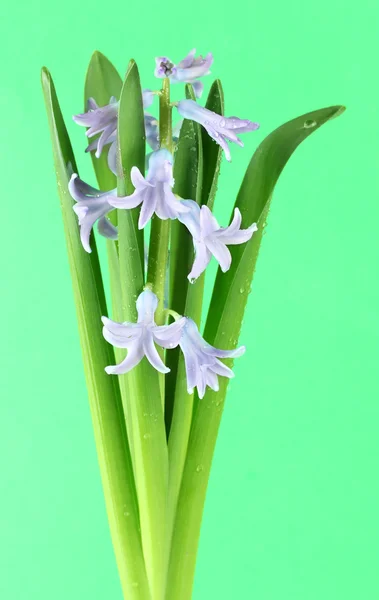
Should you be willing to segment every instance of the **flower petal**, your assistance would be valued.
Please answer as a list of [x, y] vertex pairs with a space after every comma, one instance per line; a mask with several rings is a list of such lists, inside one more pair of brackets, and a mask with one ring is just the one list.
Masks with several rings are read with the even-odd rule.
[[231, 162], [231, 155], [229, 147], [223, 135], [222, 135], [216, 131], [216, 130], [209, 126], [205, 127], [205, 128], [208, 134], [213, 139], [219, 144], [224, 151], [225, 157], [228, 162]]
[[220, 360], [216, 359], [211, 368], [213, 372], [220, 376], [226, 377], [230, 379], [235, 377], [234, 372], [230, 368], [223, 364]]
[[195, 202], [191, 200], [182, 200], [180, 203], [189, 209], [187, 212], [184, 212], [178, 216], [179, 221], [185, 225], [191, 234], [194, 240], [200, 240], [201, 236], [200, 223], [200, 206]]
[[131, 179], [133, 186], [137, 189], [143, 188], [146, 187], [153, 187], [153, 185], [147, 181], [146, 180], [140, 171], [138, 167], [134, 166], [133, 166], [131, 170]]
[[206, 205], [202, 205], [200, 212], [200, 222], [201, 234], [203, 238], [207, 237], [220, 229], [220, 227], [216, 219], [210, 209]]
[[219, 241], [215, 235], [214, 236], [207, 238], [205, 243], [209, 251], [211, 252], [218, 262], [222, 271], [225, 272], [229, 270], [231, 263], [232, 258], [229, 250], [223, 241]]
[[196, 98], [201, 98], [202, 94], [203, 94], [204, 86], [203, 82], [199, 81], [193, 81], [192, 84], [192, 86], [194, 90]]
[[144, 194], [145, 190], [136, 189], [131, 195], [123, 197], [113, 197], [109, 199], [109, 204], [113, 207], [118, 208], [131, 209], [136, 207], [140, 205], [144, 200]]
[[109, 238], [107, 239], [117, 240], [118, 236], [118, 232], [117, 227], [116, 227], [105, 217], [103, 217], [99, 219], [98, 224], [98, 230], [100, 234], [104, 237]]
[[225, 244], [230, 245], [235, 245], [245, 243], [250, 240], [252, 236], [258, 229], [256, 224], [254, 222], [249, 228], [237, 231], [229, 235], [226, 230], [220, 233], [216, 233], [217, 238]]
[[144, 192], [142, 206], [139, 217], [138, 223], [138, 227], [140, 230], [145, 227], [152, 217], [155, 211], [157, 203], [158, 197], [158, 193], [156, 188], [147, 188]]
[[182, 318], [169, 325], [165, 326], [156, 326], [151, 328], [154, 339], [161, 347], [166, 348], [175, 348], [178, 344], [180, 340], [182, 333], [183, 328], [186, 323], [186, 318], [182, 316]]
[[196, 53], [196, 49], [194, 47], [187, 55], [187, 56], [178, 63], [178, 67], [183, 69], [186, 68], [190, 67], [192, 64]]
[[136, 304], [138, 315], [138, 323], [144, 323], [144, 325], [150, 325], [155, 326], [154, 315], [158, 305], [158, 299], [156, 295], [149, 289], [145, 289], [139, 296], [137, 300]]
[[133, 323], [118, 323], [106, 317], [102, 317], [103, 326], [103, 337], [114, 346], [118, 348], [127, 348], [141, 336], [142, 328], [140, 325]]
[[142, 344], [136, 342], [128, 349], [128, 353], [126, 357], [120, 364], [113, 366], [107, 366], [104, 370], [109, 374], [118, 374], [118, 375], [126, 373], [133, 369], [142, 359], [144, 355]]
[[117, 144], [115, 140], [111, 145], [108, 152], [108, 166], [114, 175], [117, 175]]
[[188, 276], [189, 281], [192, 282], [198, 278], [207, 267], [211, 259], [212, 254], [207, 247], [204, 242], [200, 241], [194, 241], [195, 255], [194, 263], [193, 263], [191, 271]]
[[154, 344], [153, 334], [147, 331], [146, 330], [143, 340], [143, 346], [144, 352], [151, 365], [160, 373], [166, 373], [171, 372], [169, 368], [165, 366]]

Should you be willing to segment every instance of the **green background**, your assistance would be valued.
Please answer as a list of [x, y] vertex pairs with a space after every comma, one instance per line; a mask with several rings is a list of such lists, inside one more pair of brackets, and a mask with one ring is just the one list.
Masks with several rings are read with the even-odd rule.
[[130, 56], [138, 60], [145, 87], [154, 87], [154, 55], [165, 54], [178, 61], [195, 45], [201, 53], [214, 52], [213, 76], [222, 78], [226, 95], [226, 113], [260, 121], [260, 131], [244, 136], [245, 148], [232, 147], [233, 164], [223, 163], [215, 214], [225, 223], [243, 174], [256, 145], [276, 126], [307, 111], [338, 103], [347, 104], [347, 113], [318, 131], [295, 152], [277, 187], [242, 334], [248, 352], [237, 363], [222, 424], [205, 512], [194, 593], [194, 600], [241, 598], [261, 600], [376, 600], [379, 596], [378, 556], [379, 546], [379, 382], [378, 371], [379, 307], [377, 46], [379, 9], [372, 0], [353, 3], [325, 0], [316, 3], [290, 2], [189, 3], [65, 2], [5, 2], [1, 10], [1, 86], [0, 90], [2, 222], [0, 240], [1, 273], [0, 406], [0, 597], [6, 600], [122, 600], [107, 525], [80, 356], [72, 295], [39, 73], [43, 63], [51, 69], [84, 177], [93, 182], [82, 130], [71, 121], [71, 114], [81, 112], [85, 71], [92, 51], [99, 48], [124, 72]]

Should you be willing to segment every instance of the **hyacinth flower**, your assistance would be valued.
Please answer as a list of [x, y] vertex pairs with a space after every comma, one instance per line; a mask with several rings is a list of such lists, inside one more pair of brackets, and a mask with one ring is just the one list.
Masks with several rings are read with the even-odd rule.
[[94, 98], [89, 98], [87, 103], [88, 111], [82, 114], [74, 115], [73, 119], [79, 126], [87, 127], [86, 136], [90, 138], [100, 133], [99, 138], [91, 142], [85, 151], [96, 150], [95, 154], [98, 159], [105, 145], [115, 142], [116, 137], [118, 113], [118, 103], [116, 98], [112, 96], [108, 104], [100, 108]]
[[230, 267], [232, 258], [229, 250], [226, 246], [246, 243], [257, 229], [257, 225], [255, 223], [246, 229], [241, 229], [241, 214], [238, 208], [235, 209], [233, 219], [230, 225], [226, 228], [220, 227], [216, 219], [208, 207], [204, 205], [200, 207], [196, 202], [190, 200], [182, 202], [190, 210], [180, 215], [179, 220], [185, 225], [192, 235], [195, 251], [195, 259], [191, 271], [187, 278], [192, 282], [196, 279], [204, 272], [210, 261], [213, 254], [219, 264], [222, 272], [228, 271]]
[[[112, 96], [108, 104], [100, 108], [94, 98], [89, 98], [87, 102], [87, 112], [73, 116], [73, 119], [78, 125], [87, 127], [86, 136], [90, 138], [99, 134], [99, 137], [90, 142], [86, 149], [86, 153], [95, 150], [95, 156], [99, 158], [105, 146], [110, 144], [108, 159], [108, 165], [112, 172], [116, 175], [116, 143], [118, 114], [119, 104], [115, 96]], [[155, 140], [155, 135], [157, 131], [156, 123], [154, 133], [151, 128], [154, 119], [149, 113], [145, 112], [145, 124], [147, 141], [153, 143], [152, 149], [158, 149]], [[144, 109], [148, 108], [153, 103], [154, 95], [151, 90], [147, 89], [143, 91], [142, 96]]]
[[143, 229], [150, 220], [154, 213], [162, 220], [171, 219], [176, 219], [182, 214], [189, 210], [183, 203], [177, 200], [172, 190], [174, 184], [173, 175], [173, 158], [170, 152], [164, 148], [150, 154], [148, 174], [145, 179], [137, 167], [131, 168], [131, 180], [136, 190], [129, 196], [118, 198], [111, 198], [110, 202], [113, 207], [121, 209], [132, 209], [142, 204], [138, 224], [139, 229]]
[[[245, 351], [245, 347], [241, 347], [233, 350], [222, 350], [214, 347], [206, 342], [201, 335], [195, 322], [189, 318], [185, 318], [184, 326], [182, 326], [179, 344], [184, 356], [186, 372], [188, 393], [192, 394], [195, 388], [197, 388], [199, 398], [203, 400], [207, 386], [215, 392], [219, 391], [218, 375], [229, 379], [234, 377], [233, 371], [219, 360], [221, 358], [235, 358], [241, 356]], [[176, 322], [182, 323], [182, 319]]]
[[73, 209], [78, 217], [78, 221], [80, 229], [80, 238], [84, 249], [91, 254], [90, 239], [91, 232], [95, 223], [98, 222], [98, 230], [101, 235], [105, 237], [113, 240], [117, 239], [117, 228], [105, 217], [114, 208], [109, 204], [109, 200], [116, 191], [106, 192], [102, 192], [82, 181], [75, 172], [71, 177], [68, 186], [69, 191], [72, 197], [76, 202]]
[[137, 323], [117, 323], [106, 317], [102, 317], [104, 338], [111, 344], [118, 348], [126, 348], [128, 352], [126, 357], [118, 366], [107, 366], [105, 369], [108, 374], [124, 374], [134, 368], [145, 356], [152, 366], [161, 373], [166, 373], [170, 371], [164, 364], [156, 348], [155, 343], [164, 348], [175, 348], [178, 344], [181, 337], [181, 331], [185, 323], [183, 318], [167, 326], [157, 326], [154, 320], [154, 315], [158, 305], [158, 299], [151, 290], [147, 289], [139, 295], [136, 303], [138, 315]]
[[243, 142], [239, 139], [238, 134], [254, 131], [259, 128], [259, 124], [248, 120], [243, 120], [236, 117], [231, 117], [227, 118], [200, 106], [194, 100], [182, 100], [177, 103], [177, 109], [179, 113], [183, 118], [195, 121], [204, 127], [208, 134], [221, 146], [224, 151], [227, 161], [231, 162], [231, 156], [229, 147], [227, 142], [231, 141], [242, 147], [244, 146]]
[[[161, 90], [143, 91], [136, 62], [130, 61], [120, 95], [121, 81], [113, 65], [100, 52], [92, 57], [86, 83], [95, 98], [112, 96], [112, 101], [103, 108], [87, 97], [89, 112], [74, 119], [86, 128], [97, 156], [108, 145], [108, 165], [115, 174], [117, 154], [117, 190], [102, 191], [86, 184], [68, 167], [76, 162], [50, 73], [44, 68], [42, 79], [51, 135], [79, 328], [88, 393], [112, 541], [125, 600], [191, 600], [198, 540], [207, 485], [229, 381], [234, 375], [233, 360], [246, 352], [238, 340], [276, 181], [295, 148], [322, 125], [342, 112], [340, 106], [313, 111], [284, 124], [265, 138], [253, 155], [234, 203], [230, 205], [231, 223], [221, 228], [213, 214], [223, 149], [230, 162], [229, 141], [243, 145], [238, 135], [256, 130], [258, 123], [224, 115], [222, 86], [218, 79], [211, 86], [206, 104], [213, 112], [188, 99], [173, 103], [170, 96], [170, 83], [187, 85], [182, 97], [192, 98], [202, 90], [202, 77], [208, 74], [214, 56], [196, 57], [194, 51], [176, 65], [166, 57], [157, 58], [156, 76], [162, 79]], [[220, 264], [215, 279], [209, 279], [209, 309], [201, 326], [204, 304], [204, 277], [210, 277], [207, 266], [213, 255]], [[101, 235], [118, 241], [106, 244], [107, 261], [96, 251], [97, 239], [89, 237], [96, 222]], [[244, 360], [239, 363], [254, 381], [254, 366], [249, 349], [259, 342], [252, 336], [244, 336], [249, 342]], [[244, 390], [236, 371], [235, 401], [250, 402], [253, 387]], [[156, 95], [159, 99], [159, 114], [156, 119], [144, 110]], [[180, 131], [172, 127], [173, 105], [185, 120]], [[201, 124], [219, 146], [201, 135], [189, 120]], [[146, 158], [146, 137], [152, 148], [146, 175], [142, 173]], [[69, 411], [75, 410], [79, 398], [67, 399]], [[241, 96], [247, 83], [235, 82]], [[245, 597], [252, 596], [247, 580]], [[144, 248], [148, 247], [145, 265]]]
[[156, 62], [155, 77], [162, 78], [168, 77], [172, 83], [186, 83], [191, 84], [194, 89], [196, 97], [200, 98], [203, 92], [204, 87], [203, 82], [199, 81], [199, 78], [210, 74], [210, 68], [214, 59], [212, 53], [208, 53], [204, 59], [203, 56], [195, 57], [196, 49], [192, 49], [185, 58], [176, 65], [166, 56], [155, 57]]

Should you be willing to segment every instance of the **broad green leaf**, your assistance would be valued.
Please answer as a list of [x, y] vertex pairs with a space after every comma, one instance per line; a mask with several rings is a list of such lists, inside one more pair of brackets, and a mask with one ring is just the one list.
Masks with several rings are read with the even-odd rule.
[[[133, 194], [134, 187], [131, 181], [131, 168], [136, 165], [143, 174], [145, 163], [145, 132], [142, 93], [137, 65], [134, 61], [130, 61], [121, 93], [120, 100], [118, 122], [118, 164], [119, 176], [117, 180], [118, 196]], [[129, 210], [118, 210], [119, 236], [120, 243], [119, 247], [123, 289], [128, 291], [130, 286], [131, 294], [128, 293], [129, 301], [135, 300], [143, 285], [144, 247], [143, 230], [138, 230], [138, 224], [139, 208]], [[138, 273], [132, 273], [137, 278], [131, 283], [127, 267], [136, 259], [135, 252], [138, 255], [141, 267]], [[135, 307], [130, 305], [130, 317], [135, 316]], [[133, 248], [133, 261], [130, 260], [130, 248]]]
[[[217, 185], [222, 156], [222, 149], [208, 134], [204, 128], [201, 129], [202, 139], [204, 167], [201, 204], [206, 204], [212, 210], [217, 189]], [[224, 115], [224, 96], [221, 81], [218, 79], [213, 82], [210, 90], [205, 107], [210, 110], [220, 115]]]
[[[92, 56], [88, 67], [85, 84], [84, 103], [85, 101], [85, 112], [87, 109], [87, 103], [89, 98], [94, 98], [99, 106], [106, 106], [113, 95], [119, 101], [122, 85], [122, 79], [113, 65], [102, 53], [95, 51]], [[91, 156], [98, 183], [101, 190], [110, 190], [116, 188], [116, 177], [109, 169], [107, 161], [109, 146], [105, 146], [100, 158], [96, 158], [95, 151], [91, 151]]]
[[[140, 517], [142, 543], [146, 567], [152, 598], [162, 598], [167, 564], [166, 551], [166, 515], [168, 466], [167, 448], [158, 374], [145, 358], [128, 375], [120, 376], [127, 381], [128, 403], [126, 412], [129, 426], [135, 476]], [[138, 166], [143, 173], [145, 149], [145, 138], [142, 93], [137, 65], [134, 61], [130, 61], [120, 100], [118, 131], [119, 147], [119, 166], [118, 189], [120, 195], [134, 191], [130, 178], [131, 167]], [[136, 322], [136, 299], [143, 289], [143, 250], [140, 233], [137, 228], [137, 220], [139, 209], [133, 211], [121, 209], [118, 213], [119, 235], [119, 251], [124, 320]]]
[[[341, 114], [343, 107], [336, 106], [308, 113], [288, 122], [271, 133], [260, 145], [253, 156], [247, 170], [235, 204], [242, 214], [242, 227], [246, 227], [256, 222], [259, 228], [249, 243], [230, 247], [232, 258], [231, 269], [223, 275], [219, 268], [210, 307], [205, 332], [210, 344], [217, 338], [219, 343], [229, 347], [236, 347], [245, 306], [248, 296], [274, 187], [286, 163], [299, 144], [329, 120]], [[233, 313], [233, 321], [227, 317]], [[228, 327], [223, 326], [228, 321]]]
[[[84, 95], [85, 110], [87, 110], [88, 98], [94, 98], [99, 106], [105, 106], [113, 95], [119, 101], [122, 85], [122, 79], [113, 65], [101, 52], [95, 51], [91, 58], [86, 75]], [[107, 248], [111, 290], [112, 304], [112, 317], [117, 321], [122, 321], [121, 302], [121, 293], [117, 242], [111, 240], [107, 240]], [[90, 152], [100, 190], [107, 190], [114, 189], [117, 184], [116, 176], [111, 171], [108, 166], [107, 158], [109, 147], [105, 147], [99, 159], [95, 157], [95, 151]], [[110, 215], [110, 219], [114, 225], [117, 225], [117, 212], [115, 209]], [[115, 349], [116, 360], [120, 360], [120, 353], [118, 349]]]
[[[205, 330], [205, 340], [218, 347], [233, 348], [237, 345], [240, 328], [262, 237], [263, 226], [266, 220], [274, 187], [286, 163], [299, 144], [322, 125], [343, 112], [343, 107], [337, 106], [312, 112], [293, 120], [278, 128], [263, 141], [252, 158], [237, 198], [236, 206], [241, 210], [245, 227], [256, 221], [260, 229], [247, 245], [233, 247], [233, 260], [231, 270], [223, 275], [219, 274], [216, 281]], [[194, 414], [177, 510], [168, 577], [168, 591], [167, 600], [190, 600], [202, 514], [209, 475], [228, 382], [225, 378], [220, 378], [220, 392], [208, 391], [198, 405]], [[231, 366], [232, 361], [224, 361]]]
[[[174, 193], [184, 199], [191, 199], [200, 203], [202, 190], [203, 166], [203, 157], [201, 131], [200, 125], [193, 121], [185, 119], [182, 125], [179, 137], [177, 149], [175, 154], [174, 173], [175, 184]], [[172, 222], [170, 250], [170, 297], [169, 306], [180, 313], [184, 311], [186, 300], [188, 285], [187, 275], [190, 271], [193, 259], [193, 245], [191, 236], [186, 227], [176, 220]], [[195, 101], [195, 96], [191, 85], [186, 85], [186, 97]]]
[[[67, 131], [63, 119], [50, 73], [45, 67], [42, 72], [42, 83], [52, 141], [55, 169], [56, 173], [74, 294], [85, 373], [98, 456], [112, 538], [125, 598], [139, 600], [141, 590], [147, 591], [147, 582], [138, 527], [138, 515], [135, 498], [134, 482], [117, 378], [110, 377], [104, 372], [104, 367], [115, 362], [111, 346], [102, 337], [101, 315], [106, 314], [104, 294], [96, 249], [95, 240], [90, 240], [93, 251], [90, 255], [83, 250], [80, 240], [77, 218], [72, 208], [73, 202], [68, 191], [68, 183], [71, 171], [77, 169]], [[125, 512], [129, 512], [129, 518], [125, 518]]]

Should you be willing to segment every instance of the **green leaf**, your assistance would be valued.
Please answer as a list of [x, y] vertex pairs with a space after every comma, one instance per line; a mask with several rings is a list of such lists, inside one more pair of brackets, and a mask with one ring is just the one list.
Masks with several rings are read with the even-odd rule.
[[[186, 227], [176, 219], [171, 225], [170, 260], [170, 283], [169, 306], [180, 314], [185, 314], [199, 321], [201, 313], [203, 278], [195, 284], [196, 290], [202, 292], [196, 295], [200, 301], [189, 307], [190, 313], [186, 309], [189, 284], [187, 276], [190, 271], [194, 258], [193, 242], [190, 234]], [[184, 199], [191, 199], [200, 203], [201, 199], [203, 172], [203, 158], [201, 128], [199, 124], [193, 121], [185, 119], [181, 128], [174, 163], [174, 176], [175, 182], [174, 193]], [[174, 403], [175, 388], [177, 377], [178, 364], [180, 352], [178, 347], [167, 354], [167, 366], [172, 370], [166, 377], [166, 397], [165, 416], [167, 433], [170, 430]], [[186, 85], [186, 95], [188, 99], [196, 100], [192, 85]], [[195, 287], [190, 291], [193, 298]]]
[[[175, 155], [174, 170], [174, 178], [175, 182], [174, 193], [184, 199], [191, 199], [200, 203], [202, 190], [203, 168], [203, 158], [201, 128], [199, 124], [193, 121], [185, 119], [182, 125]], [[187, 229], [178, 220], [172, 222], [170, 250], [170, 299], [168, 305], [182, 315], [185, 307], [188, 285], [187, 275], [190, 271], [193, 259], [193, 247], [192, 238]], [[186, 85], [186, 98], [196, 100], [192, 85]]]
[[[131, 181], [131, 168], [136, 165], [143, 174], [145, 165], [145, 132], [142, 93], [137, 65], [132, 59], [129, 64], [122, 90], [120, 100], [118, 122], [118, 164], [119, 176], [117, 180], [118, 196], [134, 193], [134, 187]], [[131, 294], [128, 293], [129, 302], [135, 300], [143, 285], [144, 279], [144, 245], [143, 230], [138, 230], [138, 224], [139, 208], [129, 210], [118, 210], [120, 264], [123, 278], [122, 283], [124, 292], [130, 286]], [[128, 266], [130, 262], [130, 248], [138, 254], [141, 268], [138, 272], [134, 281], [130, 283], [130, 273], [128, 273]], [[132, 303], [129, 308], [131, 312], [131, 316], [135, 315], [135, 308]]]
[[[222, 149], [208, 134], [203, 127], [201, 131], [202, 136], [203, 156], [204, 164], [207, 168], [204, 168], [201, 204], [206, 204], [212, 210], [217, 189], [218, 178], [220, 170], [222, 155]], [[224, 96], [221, 81], [218, 79], [213, 82], [210, 90], [205, 107], [210, 110], [220, 115], [224, 115]]]
[[[205, 331], [208, 340], [212, 343], [217, 338], [219, 343], [229, 347], [235, 347], [237, 343], [245, 307], [249, 292], [264, 228], [270, 205], [271, 197], [276, 183], [286, 163], [298, 145], [325, 123], [343, 112], [344, 107], [335, 106], [308, 113], [288, 122], [271, 133], [259, 146], [252, 158], [245, 175], [235, 205], [240, 210], [242, 217], [242, 227], [247, 227], [256, 221], [258, 229], [249, 243], [231, 247], [232, 261], [230, 270], [223, 275], [220, 269], [218, 271]], [[233, 321], [227, 317], [233, 313]]]
[[[178, 347], [169, 353], [167, 362], [171, 370], [167, 377], [166, 409], [165, 413], [166, 429], [169, 434], [168, 444], [169, 456], [168, 517], [168, 539], [170, 543], [183, 471], [192, 419], [194, 394], [188, 394], [184, 358]], [[194, 284], [189, 284], [188, 277], [194, 258], [194, 253], [192, 237], [184, 226], [177, 221], [172, 225], [173, 237], [171, 253], [172, 298], [171, 306], [174, 310], [191, 318], [200, 326], [205, 278], [203, 274]], [[175, 190], [181, 197], [195, 200], [201, 205], [203, 176], [206, 180], [210, 170], [214, 171], [213, 153], [207, 153], [210, 164], [206, 162], [203, 153], [203, 140], [200, 124], [185, 119], [181, 129], [174, 168]], [[187, 85], [186, 90], [187, 98], [195, 100], [192, 85]]]
[[[232, 248], [233, 261], [231, 269], [224, 275], [218, 274], [210, 306], [205, 332], [205, 339], [217, 348], [236, 348], [242, 320], [261, 241], [263, 228], [269, 210], [272, 192], [281, 172], [291, 155], [300, 143], [327, 121], [341, 114], [343, 107], [337, 106], [312, 112], [293, 120], [278, 128], [263, 141], [252, 158], [237, 198], [236, 206], [241, 210], [245, 227], [256, 221], [260, 229], [248, 244]], [[204, 399], [200, 401], [194, 414], [177, 510], [168, 577], [168, 591], [167, 600], [190, 600], [202, 514], [209, 475], [228, 382], [226, 378], [220, 378], [220, 392], [207, 391]], [[225, 361], [230, 367], [233, 361]]]
[[[120, 377], [126, 379], [128, 394], [127, 419], [130, 424], [130, 436], [140, 516], [142, 543], [151, 596], [158, 599], [162, 598], [167, 567], [166, 546], [166, 516], [168, 465], [167, 448], [158, 374], [145, 358], [129, 374]], [[119, 167], [118, 190], [121, 195], [133, 192], [130, 176], [131, 166], [138, 166], [142, 172], [144, 167], [145, 139], [142, 93], [137, 65], [134, 61], [130, 61], [120, 100], [118, 131], [119, 147]], [[143, 288], [143, 250], [140, 233], [137, 228], [138, 209], [133, 211], [121, 209], [118, 214], [119, 232], [119, 251], [124, 320], [135, 322], [137, 317], [135, 301]]]
[[[53, 153], [73, 287], [85, 373], [98, 456], [111, 532], [123, 590], [125, 597], [139, 600], [141, 591], [147, 593], [147, 582], [141, 547], [141, 541], [138, 531], [138, 515], [136, 506], [133, 475], [117, 379], [106, 375], [104, 367], [115, 362], [111, 346], [106, 343], [102, 336], [101, 316], [106, 313], [104, 294], [96, 249], [95, 240], [90, 241], [93, 251], [90, 255], [84, 251], [81, 245], [76, 215], [72, 209], [73, 202], [68, 191], [68, 183], [71, 170], [76, 171], [76, 165], [70, 142], [58, 102], [53, 82], [49, 72], [45, 67], [42, 71], [42, 83], [52, 141]], [[130, 517], [125, 518], [126, 511]]]
[[[95, 51], [92, 56], [88, 67], [85, 84], [84, 103], [85, 101], [85, 112], [87, 109], [87, 103], [89, 98], [94, 98], [99, 106], [106, 106], [113, 95], [119, 101], [122, 85], [122, 79], [113, 65], [102, 53]], [[101, 190], [110, 190], [116, 188], [116, 177], [109, 169], [107, 161], [109, 146], [106, 146], [103, 151], [100, 158], [96, 158], [95, 151], [91, 151], [91, 156], [98, 183]]]

